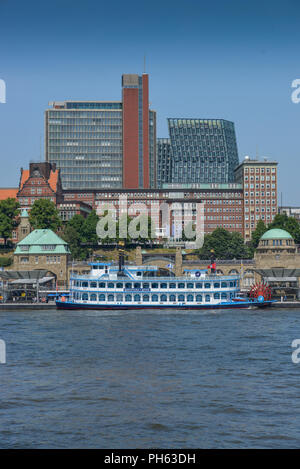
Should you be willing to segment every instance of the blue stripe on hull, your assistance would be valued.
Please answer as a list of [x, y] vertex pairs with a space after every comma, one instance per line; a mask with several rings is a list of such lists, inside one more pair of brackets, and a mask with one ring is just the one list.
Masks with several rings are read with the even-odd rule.
[[57, 309], [62, 310], [80, 310], [84, 309], [89, 310], [128, 310], [161, 309], [194, 310], [217, 309], [236, 309], [247, 308], [252, 306], [263, 307], [271, 306], [274, 301], [256, 302], [236, 302], [215, 304], [195, 305], [127, 305], [111, 305], [89, 304], [78, 304], [65, 301], [66, 302], [57, 301], [56, 303]]

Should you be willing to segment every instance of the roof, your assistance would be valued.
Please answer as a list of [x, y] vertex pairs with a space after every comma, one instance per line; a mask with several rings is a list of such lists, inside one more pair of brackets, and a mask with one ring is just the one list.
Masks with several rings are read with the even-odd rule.
[[15, 254], [65, 254], [69, 252], [68, 244], [51, 230], [49, 229], [37, 229], [33, 231], [17, 244]]
[[55, 193], [57, 189], [58, 175], [59, 177], [59, 170], [57, 169], [54, 171], [51, 170], [50, 175], [48, 181], [48, 182], [51, 188]]
[[21, 175], [20, 188], [18, 189], [22, 189], [24, 184], [29, 178], [30, 173], [29, 170], [22, 170]]
[[16, 197], [18, 190], [17, 188], [0, 188], [0, 200], [4, 200], [8, 198], [16, 198]]
[[285, 230], [277, 228], [273, 228], [275, 229], [271, 229], [264, 233], [262, 237], [260, 238], [261, 240], [278, 239], [293, 239], [293, 237]]
[[[56, 192], [59, 175], [59, 169], [54, 169], [56, 170], [51, 170], [50, 173], [48, 180], [46, 180], [44, 176], [41, 173], [41, 176], [49, 185], [51, 189], [55, 192]], [[30, 171], [29, 169], [27, 170], [22, 170], [20, 185], [19, 191], [23, 188], [23, 187], [25, 183], [30, 177]]]

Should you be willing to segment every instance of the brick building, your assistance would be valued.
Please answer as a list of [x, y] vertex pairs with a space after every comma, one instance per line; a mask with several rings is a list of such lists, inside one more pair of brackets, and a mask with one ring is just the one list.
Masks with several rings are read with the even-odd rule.
[[250, 159], [247, 155], [244, 160], [235, 170], [235, 175], [236, 181], [242, 185], [244, 197], [244, 205], [243, 209], [244, 215], [244, 235], [245, 241], [250, 241], [253, 230], [255, 230], [258, 220], [262, 219], [266, 225], [270, 224], [277, 213], [277, 192], [278, 188], [277, 173], [277, 162], [274, 161]]

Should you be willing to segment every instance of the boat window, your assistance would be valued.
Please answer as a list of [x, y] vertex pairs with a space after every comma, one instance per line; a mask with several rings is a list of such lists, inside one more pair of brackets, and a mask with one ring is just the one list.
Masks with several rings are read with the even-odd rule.
[[187, 288], [189, 289], [193, 289], [194, 288], [194, 284], [192, 283], [187, 283]]
[[96, 301], [97, 299], [97, 295], [95, 293], [91, 293], [93, 294], [90, 294], [90, 301]]
[[149, 283], [143, 283], [143, 288], [145, 289], [149, 289]]
[[171, 294], [169, 298], [169, 301], [174, 302], [176, 301], [176, 295], [172, 294]]
[[107, 288], [114, 288], [114, 283], [108, 283]]
[[178, 288], [180, 289], [184, 289], [185, 287], [185, 283], [178, 283]]
[[88, 300], [88, 294], [87, 293], [83, 293], [82, 298], [82, 300], [86, 300], [84, 301]]
[[178, 295], [178, 301], [185, 301], [185, 296], [183, 294], [179, 294], [181, 295]]
[[202, 283], [197, 282], [195, 287], [198, 289], [201, 289], [202, 287]]
[[221, 288], [227, 288], [227, 282], [221, 282]]
[[230, 287], [233, 287], [234, 285], [234, 283], [232, 282], [230, 282]]
[[143, 301], [148, 302], [149, 302], [149, 295], [143, 295]]
[[82, 287], [88, 287], [88, 282], [84, 281], [83, 283], [82, 281]]
[[214, 299], [220, 299], [220, 294], [219, 293], [215, 293], [214, 295]]
[[208, 289], [211, 288], [211, 283], [205, 283], [204, 286], [204, 288]]
[[127, 302], [131, 302], [132, 300], [132, 295], [127, 294], [125, 297], [125, 301]]
[[97, 288], [97, 283], [93, 281], [94, 282], [90, 282], [90, 288]]
[[139, 288], [137, 289], [141, 288], [141, 284], [139, 283], [134, 283], [134, 288], [136, 289]]
[[226, 293], [222, 293], [221, 295], [221, 299], [227, 299], [227, 294]]
[[116, 286], [116, 288], [121, 289], [119, 288], [123, 288], [123, 284], [121, 283], [117, 283]]
[[141, 301], [141, 298], [139, 294], [135, 294], [137, 295], [134, 295], [134, 301], [138, 302]]
[[101, 294], [103, 293], [99, 294], [98, 299], [99, 297], [99, 301], [105, 301], [105, 294]]
[[221, 283], [218, 282], [214, 283], [214, 288], [220, 288], [220, 284]]
[[160, 286], [161, 289], [167, 289], [167, 283], [161, 283]]
[[114, 301], [114, 295], [113, 294], [109, 294], [108, 297], [108, 301]]
[[151, 285], [154, 290], [154, 288], [157, 289], [158, 287], [158, 283], [152, 283]]
[[164, 302], [167, 301], [167, 295], [163, 294], [162, 294], [160, 298], [160, 301]]
[[121, 302], [123, 301], [123, 295], [119, 293], [118, 295], [117, 293], [116, 301]]
[[176, 287], [176, 283], [170, 283], [169, 286], [170, 289], [175, 289]]
[[152, 300], [153, 302], [157, 302], [158, 300], [158, 295], [154, 294], [152, 296]]
[[196, 295], [196, 301], [198, 302], [202, 302], [202, 295], [198, 295], [200, 294]]
[[132, 288], [132, 284], [130, 283], [126, 283], [125, 286], [126, 289], [131, 289]]
[[210, 295], [206, 295], [205, 297], [205, 301], [208, 302], [210, 302]]
[[194, 300], [194, 296], [190, 294], [187, 296], [187, 301], [189, 302], [193, 302]]
[[105, 282], [99, 282], [99, 288], [105, 288]]

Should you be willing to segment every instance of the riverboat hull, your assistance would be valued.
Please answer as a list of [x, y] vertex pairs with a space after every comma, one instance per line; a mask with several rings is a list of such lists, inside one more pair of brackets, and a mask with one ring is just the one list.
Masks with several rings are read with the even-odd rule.
[[269, 307], [275, 302], [273, 301], [243, 301], [221, 302], [217, 304], [199, 304], [195, 305], [179, 304], [141, 304], [137, 305], [133, 304], [109, 304], [87, 303], [79, 303], [68, 301], [57, 300], [56, 305], [58, 310], [157, 310], [155, 309], [164, 310], [192, 310], [194, 311], [201, 310], [230, 309], [242, 309], [264, 308]]

